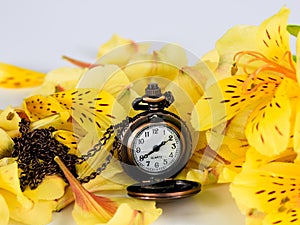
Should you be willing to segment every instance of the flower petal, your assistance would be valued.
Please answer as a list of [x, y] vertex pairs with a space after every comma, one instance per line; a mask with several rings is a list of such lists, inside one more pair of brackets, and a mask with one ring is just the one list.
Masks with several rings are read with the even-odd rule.
[[11, 158], [4, 158], [0, 160], [0, 161], [2, 165], [0, 167], [0, 189], [3, 189], [8, 191], [18, 196], [22, 196], [23, 195], [22, 192], [20, 188], [20, 184], [18, 172], [18, 166], [16, 162], [11, 160], [9, 159]]
[[260, 153], [271, 156], [279, 154], [284, 151], [285, 151], [288, 145], [290, 137], [290, 128], [291, 126], [289, 120], [292, 114], [292, 110], [290, 100], [290, 94], [287, 93], [287, 90], [294, 91], [296, 96], [299, 92], [295, 88], [294, 82], [290, 79], [287, 78], [282, 81], [281, 84], [276, 91], [271, 101], [263, 103], [252, 112], [249, 118], [245, 131], [246, 136], [250, 144], [256, 148]]
[[297, 37], [296, 44], [296, 58], [297, 56], [296, 61], [296, 75], [298, 83], [300, 84], [300, 32]]
[[[84, 75], [78, 84], [79, 89], [80, 88], [95, 88], [99, 90], [99, 91], [102, 90], [106, 91], [111, 94], [115, 97], [117, 98], [118, 95], [131, 84], [128, 78], [121, 68], [115, 65], [103, 65], [105, 66], [100, 66], [94, 67], [88, 70]], [[97, 82], [94, 81], [97, 80]]]
[[186, 50], [181, 47], [181, 46], [174, 44], [166, 44], [159, 50], [154, 52], [158, 55], [159, 60], [167, 62], [180, 68], [181, 68], [188, 65], [188, 61], [186, 53]]
[[288, 225], [295, 224], [299, 223], [300, 219], [300, 208], [297, 206], [295, 206], [295, 207], [284, 210], [277, 212], [267, 214], [263, 221], [263, 225], [275, 225], [273, 224], [280, 225]]
[[123, 66], [127, 64], [133, 56], [139, 53], [143, 53], [147, 52], [148, 48], [149, 47], [147, 43], [143, 43], [139, 44], [129, 39], [126, 39], [114, 34], [108, 42], [104, 43], [100, 48], [97, 56], [98, 60], [97, 60], [96, 64], [112, 64], [120, 66]]
[[106, 54], [108, 53], [115, 48], [120, 46], [129, 44], [133, 42], [132, 40], [128, 39], [126, 39], [116, 34], [112, 35], [111, 39], [105, 43], [99, 48], [98, 55], [97, 57], [101, 57]]
[[294, 143], [294, 149], [299, 155], [300, 151], [300, 110], [299, 110], [296, 115], [295, 125], [294, 132], [294, 139], [293, 137]]
[[28, 186], [24, 192], [23, 192], [25, 196], [34, 201], [37, 202], [40, 200], [55, 200], [60, 198], [64, 195], [66, 184], [61, 177], [55, 176], [46, 176], [36, 189], [32, 190], [31, 190]]
[[35, 203], [30, 207], [24, 207], [24, 205], [18, 199], [18, 197], [10, 192], [4, 190], [0, 190], [0, 195], [4, 197], [10, 212], [10, 218], [18, 222], [25, 224], [31, 225], [33, 224], [38, 225], [42, 225], [50, 223], [52, 219], [52, 213], [55, 208], [57, 202], [53, 201], [39, 201]]
[[46, 75], [45, 80], [41, 86], [35, 90], [33, 91], [32, 95], [36, 95], [39, 94], [44, 95], [48, 95], [52, 94], [56, 91], [56, 87], [59, 86], [64, 90], [69, 90], [75, 88], [76, 85], [78, 81], [83, 74], [85, 70], [86, 69], [78, 68], [63, 67], [51, 71]]
[[25, 111], [30, 120], [33, 121], [39, 120], [55, 114], [60, 114], [61, 119], [65, 122], [67, 121], [70, 115], [69, 114], [64, 107], [61, 106], [57, 100], [50, 96], [36, 95], [24, 99], [24, 105]]
[[[108, 225], [113, 225], [126, 224], [130, 225], [132, 224], [147, 225], [151, 224], [161, 215], [162, 211], [161, 209], [157, 209], [155, 205], [156, 203], [153, 201], [146, 202], [144, 201], [132, 199], [124, 199], [124, 203], [121, 203], [118, 209], [115, 214], [112, 218], [107, 224]], [[122, 202], [120, 198], [118, 202]]]
[[50, 222], [52, 218], [52, 212], [56, 204], [55, 201], [38, 201], [34, 203], [30, 199], [25, 196], [21, 190], [20, 185], [18, 174], [18, 167], [16, 162], [10, 158], [5, 158], [0, 161], [0, 195], [4, 198], [8, 208], [9, 208], [9, 214], [10, 218], [23, 223], [28, 224], [46, 224]]
[[7, 225], [9, 221], [9, 209], [5, 200], [1, 194], [0, 197], [0, 210], [1, 208], [0, 213], [0, 224], [5, 225]]
[[287, 59], [286, 54], [290, 49], [290, 35], [286, 29], [290, 10], [284, 6], [278, 13], [264, 21], [260, 26], [258, 31], [257, 38], [258, 47], [264, 55], [265, 55], [270, 59], [274, 61], [280, 65], [286, 66], [288, 68], [290, 67], [290, 63]]
[[300, 169], [300, 165], [280, 162], [274, 162], [261, 167], [258, 169], [245, 170], [238, 175], [233, 182], [230, 189], [235, 200], [242, 205], [246, 205], [250, 208], [254, 208], [267, 213], [277, 212], [288, 202], [298, 198], [298, 191], [300, 187], [300, 176], [298, 172]]
[[168, 83], [176, 77], [179, 72], [180, 68], [179, 68], [175, 65], [172, 64], [167, 61], [164, 61], [159, 59], [154, 55], [150, 55], [148, 59], [144, 55], [140, 55], [140, 56], [135, 58], [128, 63], [124, 69], [124, 71], [131, 82], [134, 82], [141, 81], [142, 77], [147, 79], [144, 79], [144, 84], [143, 82], [141, 91], [142, 90], [147, 86], [147, 83], [151, 82], [151, 79], [155, 78], [160, 79], [160, 85], [162, 89], [164, 87], [163, 82]]
[[74, 194], [75, 200], [75, 205], [72, 214], [77, 224], [108, 224], [113, 225], [124, 224], [124, 221], [128, 220], [130, 222], [127, 224], [136, 224], [147, 225], [151, 223], [156, 220], [161, 213], [161, 209], [157, 209], [155, 206], [155, 202], [151, 201], [147, 202], [140, 200], [124, 198], [109, 198], [102, 196], [95, 195], [84, 188], [73, 176], [64, 165], [60, 159], [57, 156], [55, 159], [63, 171], [65, 175], [69, 182]]
[[21, 119], [20, 117], [14, 109], [10, 107], [8, 107], [0, 113], [0, 128], [2, 128], [7, 131], [14, 130], [18, 130], [19, 126], [19, 121], [20, 123]]
[[0, 62], [0, 87], [9, 88], [21, 88], [34, 87], [40, 85], [44, 80], [45, 74], [38, 72], [26, 69], [3, 63]]
[[80, 88], [62, 92], [60, 92], [50, 95], [71, 114], [73, 119], [85, 130], [92, 133], [94, 130], [96, 135], [98, 132], [106, 130], [113, 122], [112, 121], [116, 119], [115, 111], [119, 112], [123, 108], [116, 103], [115, 99], [112, 95], [105, 91], [100, 91], [94, 88]]
[[[217, 80], [231, 76], [231, 70], [233, 62], [233, 58], [236, 53], [242, 51], [249, 50], [256, 51], [257, 49], [254, 41], [257, 34], [258, 27], [254, 26], [235, 26], [227, 31], [216, 43], [216, 48], [218, 52], [220, 58], [218, 66], [215, 72]], [[243, 67], [243, 62], [241, 62], [240, 66]], [[238, 70], [241, 71], [243, 70]]]
[[244, 164], [243, 163], [243, 168], [244, 170], [253, 169], [258, 169], [263, 166], [269, 163], [274, 162], [290, 162], [294, 161], [297, 155], [293, 150], [294, 149], [288, 149], [280, 154], [275, 156], [267, 156], [262, 154], [256, 150], [252, 147], [250, 147], [247, 151], [246, 156], [246, 160]]
[[[218, 125], [230, 119], [234, 116], [240, 111], [252, 104], [263, 101], [267, 101], [275, 90], [277, 85], [273, 82], [276, 81], [280, 82], [283, 79], [280, 77], [275, 75], [265, 74], [260, 74], [254, 82], [257, 87], [257, 89], [251, 93], [247, 93], [247, 90], [244, 90], [243, 85], [246, 79], [247, 79], [247, 75], [238, 75], [227, 78], [220, 81], [212, 85], [206, 90], [204, 95], [197, 103], [192, 113], [192, 124], [196, 130], [206, 130], [210, 128]], [[265, 81], [267, 83], [264, 85], [258, 85], [261, 81]]]
[[77, 148], [78, 143], [80, 139], [80, 137], [73, 132], [66, 130], [57, 130], [59, 131], [54, 131], [53, 134], [54, 138], [69, 148], [70, 148], [69, 152], [74, 154], [78, 153]]
[[58, 164], [63, 171], [65, 175], [69, 182], [74, 194], [75, 199], [75, 203], [74, 208], [72, 214], [75, 220], [79, 224], [91, 224], [104, 223], [110, 220], [118, 208], [118, 204], [112, 201], [108, 198], [100, 196], [97, 196], [93, 194], [88, 192], [73, 176], [60, 159], [57, 156], [55, 159]]
[[0, 159], [4, 158], [5, 157], [9, 157], [11, 156], [14, 144], [13, 140], [9, 137], [9, 136], [4, 130], [0, 128], [0, 144], [1, 142], [0, 149]]

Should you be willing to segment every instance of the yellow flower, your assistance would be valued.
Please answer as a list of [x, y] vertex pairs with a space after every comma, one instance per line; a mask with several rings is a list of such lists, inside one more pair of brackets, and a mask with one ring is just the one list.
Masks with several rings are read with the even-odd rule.
[[[215, 73], [217, 82], [207, 81], [208, 87], [204, 95], [198, 102], [192, 114], [192, 124], [198, 130], [203, 131], [213, 129], [209, 133], [214, 135], [213, 130], [221, 127], [221, 132], [225, 134], [224, 138], [213, 138], [213, 140], [221, 140], [217, 143], [213, 141], [215, 153], [227, 160], [219, 177], [219, 182], [232, 181], [230, 190], [240, 209], [246, 216], [246, 224], [266, 225], [299, 223], [299, 177], [297, 173], [299, 158], [299, 132], [300, 96], [299, 73], [300, 37], [297, 38], [296, 55], [297, 61], [293, 59], [289, 44], [290, 36], [286, 29], [289, 12], [288, 8], [282, 8], [278, 13], [266, 20], [258, 27], [251, 26], [245, 27], [236, 27], [228, 31], [221, 40], [217, 41], [217, 50], [205, 56], [205, 61]], [[245, 141], [245, 150], [239, 146], [235, 149], [232, 141], [225, 143], [229, 136], [237, 141]], [[208, 138], [208, 144], [212, 146], [211, 142]]]
[[[57, 125], [63, 128], [63, 125], [69, 127], [68, 123], [70, 123], [70, 118], [72, 118], [73, 126], [80, 125], [84, 130], [89, 131], [100, 129], [105, 130], [110, 125], [115, 117], [113, 114], [113, 110], [117, 111], [118, 107], [115, 103], [114, 105], [115, 100], [113, 96], [104, 91], [100, 91], [94, 88], [81, 88], [58, 92], [49, 96], [38, 95], [34, 95], [25, 99], [24, 102], [25, 113], [32, 122], [48, 118], [55, 115], [59, 115], [58, 120], [62, 122]], [[50, 119], [52, 126], [55, 125]], [[57, 128], [59, 127], [53, 126]]]
[[232, 194], [241, 210], [245, 213], [247, 217], [252, 218], [259, 214], [260, 216], [259, 220], [262, 221], [258, 224], [270, 225], [277, 224], [283, 225], [288, 224], [296, 224], [300, 221], [299, 206], [299, 196], [300, 178], [298, 173], [300, 166], [296, 164], [280, 162], [273, 162], [258, 168], [247, 169], [237, 175], [230, 188]]
[[[252, 40], [247, 40], [257, 44], [253, 49], [243, 48], [244, 44], [237, 44], [237, 47], [227, 46], [223, 46], [224, 57], [220, 56], [220, 66], [216, 70], [224, 68], [223, 64], [227, 65], [226, 70], [220, 70], [226, 75], [230, 75], [231, 71], [226, 60], [230, 55], [235, 61], [233, 65], [235, 68], [233, 76], [221, 80], [211, 85], [206, 91], [204, 96], [198, 101], [192, 114], [192, 123], [197, 130], [206, 130], [230, 120], [246, 108], [251, 106], [253, 110], [249, 117], [246, 127], [245, 134], [250, 145], [254, 146], [260, 152], [267, 155], [274, 155], [279, 154], [287, 148], [291, 138], [299, 134], [293, 124], [298, 117], [299, 93], [300, 87], [297, 81], [296, 63], [293, 61], [289, 46], [289, 34], [286, 29], [289, 12], [288, 8], [282, 8], [277, 14], [264, 21], [257, 29], [250, 29], [255, 32], [256, 38]], [[231, 35], [239, 36], [242, 29], [240, 27], [240, 32], [236, 34], [230, 32]], [[294, 140], [294, 147], [297, 148], [298, 140]], [[252, 45], [247, 42], [245, 46], [248, 47]], [[228, 42], [229, 37], [225, 36], [225, 40]]]

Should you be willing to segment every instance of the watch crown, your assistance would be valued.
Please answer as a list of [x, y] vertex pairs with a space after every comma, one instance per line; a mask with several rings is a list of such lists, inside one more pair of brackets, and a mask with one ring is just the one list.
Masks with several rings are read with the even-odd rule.
[[162, 96], [161, 89], [159, 87], [157, 83], [150, 83], [145, 90], [145, 92], [146, 96], [151, 97], [158, 97]]

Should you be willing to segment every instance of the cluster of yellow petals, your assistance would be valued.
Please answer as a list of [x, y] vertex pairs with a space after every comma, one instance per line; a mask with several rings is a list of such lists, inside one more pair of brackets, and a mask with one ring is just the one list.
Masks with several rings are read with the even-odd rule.
[[[204, 59], [216, 75], [217, 82], [211, 82], [203, 96], [197, 103], [192, 115], [192, 121], [195, 128], [205, 132], [213, 141], [208, 143], [218, 157], [223, 157], [223, 168], [219, 177], [219, 182], [231, 182], [230, 190], [242, 213], [246, 215], [246, 225], [298, 224], [300, 220], [299, 207], [299, 173], [299, 147], [300, 87], [299, 72], [300, 36], [297, 37], [296, 56], [293, 56], [290, 47], [290, 35], [286, 28], [290, 9], [283, 7], [278, 13], [262, 22], [260, 26], [238, 26], [231, 29], [217, 42], [217, 49], [204, 57]], [[248, 34], [244, 39], [243, 34]], [[222, 133], [217, 135], [215, 131]]]

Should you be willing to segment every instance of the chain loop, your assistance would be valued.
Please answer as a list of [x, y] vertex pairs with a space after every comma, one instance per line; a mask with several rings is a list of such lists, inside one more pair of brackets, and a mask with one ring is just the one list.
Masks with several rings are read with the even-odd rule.
[[80, 157], [78, 157], [77, 162], [77, 164], [81, 164], [91, 157], [95, 156], [95, 154], [101, 150], [101, 149], [107, 142], [111, 137], [114, 132], [114, 128], [112, 124], [111, 126], [107, 128], [107, 129], [103, 135], [101, 139], [99, 139], [98, 143], [97, 143], [85, 154]]
[[95, 156], [98, 152], [100, 152], [102, 148], [112, 136], [115, 132], [116, 130], [116, 136], [114, 137], [114, 141], [112, 147], [112, 148], [109, 152], [109, 154], [105, 159], [104, 163], [93, 172], [89, 175], [86, 176], [82, 178], [78, 178], [79, 183], [86, 183], [93, 179], [104, 171], [110, 162], [112, 158], [116, 151], [118, 152], [119, 160], [120, 158], [120, 151], [117, 150], [119, 150], [121, 146], [120, 137], [123, 129], [128, 126], [130, 119], [128, 116], [127, 118], [120, 123], [115, 125], [111, 125], [110, 128], [109, 126], [103, 135], [95, 145], [85, 154], [78, 158], [77, 162], [75, 163], [80, 164], [81, 164], [90, 158]]

